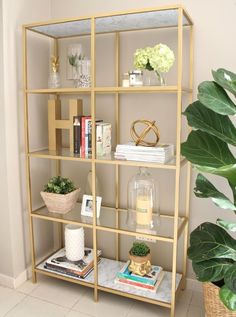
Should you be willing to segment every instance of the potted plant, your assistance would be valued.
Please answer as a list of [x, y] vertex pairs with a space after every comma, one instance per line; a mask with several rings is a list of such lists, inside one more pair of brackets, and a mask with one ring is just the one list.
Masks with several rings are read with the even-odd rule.
[[73, 209], [75, 205], [78, 198], [79, 192], [80, 190], [76, 188], [73, 182], [67, 178], [64, 178], [60, 176], [55, 176], [57, 177], [52, 177], [49, 181], [45, 186], [43, 191], [40, 192], [41, 196], [43, 199], [49, 211], [52, 212], [63, 213], [63, 214], [68, 212]]
[[150, 249], [145, 243], [141, 242], [134, 242], [132, 247], [129, 252], [130, 261], [129, 270], [132, 272], [141, 276], [143, 276], [151, 271], [151, 260]]
[[[206, 81], [200, 84], [198, 88], [198, 100], [188, 106], [184, 114], [187, 118], [189, 125], [195, 129], [190, 132], [186, 142], [182, 144], [181, 150], [182, 154], [198, 171], [208, 173], [225, 178], [232, 193], [232, 199], [229, 198], [212, 184], [203, 174], [199, 173], [196, 179], [196, 186], [193, 191], [197, 197], [204, 198], [211, 198], [214, 203], [219, 207], [225, 210], [230, 210], [236, 213], [236, 159], [233, 153], [236, 142], [236, 128], [230, 118], [236, 114], [236, 105], [232, 97], [236, 97], [236, 74], [224, 69], [219, 69], [212, 72], [214, 81]], [[192, 265], [198, 280], [204, 282], [203, 286], [205, 298], [205, 306], [207, 317], [224, 316], [236, 316], [236, 241], [229, 232], [236, 232], [236, 223], [217, 218], [216, 223], [204, 222], [193, 231], [190, 236], [190, 246], [188, 250], [188, 256], [192, 261]], [[215, 303], [211, 302], [211, 308], [207, 302], [210, 297], [216, 299]]]

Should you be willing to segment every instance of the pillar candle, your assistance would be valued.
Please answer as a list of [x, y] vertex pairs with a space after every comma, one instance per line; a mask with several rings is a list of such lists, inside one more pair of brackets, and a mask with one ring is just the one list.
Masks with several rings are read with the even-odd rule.
[[136, 207], [136, 220], [137, 224], [142, 225], [148, 225], [151, 223], [152, 219], [152, 201], [150, 196], [144, 195], [143, 196], [139, 195], [137, 196]]

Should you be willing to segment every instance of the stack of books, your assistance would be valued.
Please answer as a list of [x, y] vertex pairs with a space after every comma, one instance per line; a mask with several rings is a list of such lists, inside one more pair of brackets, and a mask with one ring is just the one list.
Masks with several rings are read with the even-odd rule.
[[172, 144], [158, 144], [158, 145], [154, 147], [136, 146], [134, 142], [130, 142], [126, 144], [118, 144], [116, 148], [115, 157], [116, 159], [121, 160], [142, 161], [146, 162], [165, 163], [173, 159], [174, 153], [174, 145]]
[[115, 281], [115, 283], [122, 285], [129, 286], [138, 289], [147, 291], [156, 292], [158, 287], [160, 284], [163, 278], [164, 274], [162, 267], [153, 265], [152, 268], [151, 272], [148, 274], [143, 276], [137, 275], [129, 271], [128, 266], [129, 268], [130, 261], [128, 261], [124, 266], [117, 274]]
[[[66, 258], [66, 253], [65, 248], [63, 248], [51, 256], [45, 261], [44, 265], [45, 269], [62, 274], [62, 275], [84, 279], [85, 278], [90, 274], [94, 267], [94, 256], [93, 249], [87, 248], [85, 248], [85, 255], [83, 259], [78, 261], [71, 261]], [[97, 256], [99, 257], [101, 254], [101, 250], [97, 250]], [[100, 261], [100, 258], [98, 258], [98, 261]]]
[[[73, 127], [73, 132], [74, 154], [78, 154], [82, 157], [87, 157], [92, 154], [92, 121], [91, 116], [74, 116]], [[103, 155], [110, 154], [111, 150], [111, 124], [103, 122], [104, 121], [96, 118], [96, 147], [97, 155]]]

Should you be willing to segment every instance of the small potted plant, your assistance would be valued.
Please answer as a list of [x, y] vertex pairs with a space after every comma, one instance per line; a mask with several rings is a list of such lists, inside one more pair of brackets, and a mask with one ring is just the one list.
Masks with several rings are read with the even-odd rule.
[[76, 188], [73, 182], [67, 178], [64, 178], [60, 176], [55, 176], [57, 177], [52, 177], [49, 181], [45, 186], [43, 191], [40, 192], [41, 196], [43, 199], [47, 207], [50, 212], [55, 212], [64, 214], [72, 210], [74, 207], [78, 198], [79, 192], [80, 190]]
[[141, 242], [134, 242], [132, 247], [129, 252], [130, 261], [129, 270], [132, 272], [141, 276], [143, 276], [147, 274], [151, 271], [151, 260], [150, 249], [145, 243]]

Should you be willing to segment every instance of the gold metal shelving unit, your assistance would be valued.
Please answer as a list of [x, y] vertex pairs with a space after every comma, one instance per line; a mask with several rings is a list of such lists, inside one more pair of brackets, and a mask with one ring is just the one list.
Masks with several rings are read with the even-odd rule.
[[[108, 14], [36, 23], [23, 26], [24, 102], [26, 161], [26, 171], [30, 227], [33, 281], [36, 282], [36, 273], [43, 274], [94, 288], [94, 300], [98, 301], [98, 291], [100, 290], [166, 307], [171, 309], [171, 317], [175, 315], [175, 298], [180, 289], [185, 287], [189, 208], [190, 165], [180, 156], [182, 99], [183, 95], [188, 95], [190, 103], [192, 99], [193, 77], [193, 22], [184, 8], [179, 5], [132, 11], [118, 12]], [[88, 158], [81, 158], [71, 153], [66, 149], [55, 151], [44, 150], [31, 152], [29, 146], [28, 108], [29, 104], [28, 97], [33, 94], [44, 94], [53, 96], [58, 99], [60, 95], [75, 94], [89, 94], [91, 99], [91, 112], [93, 128], [95, 126], [96, 94], [115, 94], [116, 134], [116, 142], [119, 143], [120, 120], [120, 94], [143, 94], [150, 93], [177, 94], [176, 139], [176, 157], [174, 161], [167, 164], [159, 164], [144, 162], [119, 161], [114, 159], [113, 155], [105, 158], [96, 157], [95, 150], [95, 128], [92, 134], [92, 156]], [[32, 157], [55, 160], [58, 174], [60, 174], [60, 164], [62, 160], [73, 161], [81, 161], [90, 163], [92, 167], [92, 179], [93, 199], [95, 203], [96, 191], [95, 184], [96, 164], [109, 164], [115, 166], [115, 184], [116, 198], [113, 206], [103, 206], [100, 218], [93, 217], [89, 223], [79, 213], [80, 205], [74, 210], [65, 215], [51, 214], [44, 206], [34, 211], [32, 207], [31, 186], [30, 163]], [[94, 263], [94, 272], [83, 280], [65, 276], [47, 271], [42, 262], [36, 264], [33, 222], [34, 218], [42, 219], [61, 224], [78, 224], [92, 230], [93, 238], [93, 247], [96, 255], [97, 245], [97, 233], [101, 231], [114, 233], [116, 237], [116, 260], [104, 259], [98, 265], [96, 257]], [[177, 84], [172, 86], [149, 86], [124, 88], [119, 86], [120, 76], [120, 32], [135, 31], [157, 28], [176, 28], [178, 35], [178, 73]], [[28, 89], [27, 68], [27, 41], [29, 32], [35, 32], [52, 39], [54, 44], [54, 54], [57, 54], [59, 39], [72, 38], [78, 36], [90, 36], [91, 60], [91, 88]], [[175, 174], [175, 199], [173, 215], [161, 215], [164, 224], [157, 235], [133, 231], [126, 227], [124, 220], [127, 211], [119, 207], [120, 177], [120, 165], [129, 166], [145, 166], [160, 169], [174, 170]], [[123, 263], [119, 261], [119, 238], [120, 234], [134, 237], [138, 236], [168, 243], [172, 245], [172, 272], [167, 272], [163, 281], [156, 294], [147, 295], [141, 291], [133, 291], [121, 289], [113, 282], [114, 276], [104, 279], [104, 274], [121, 269]], [[96, 63], [95, 52], [96, 34], [115, 33], [115, 75], [116, 87], [97, 87], [95, 69]], [[190, 33], [189, 50], [189, 87], [183, 87], [182, 83], [183, 61], [183, 31], [184, 27]], [[183, 217], [179, 215], [180, 170], [187, 164], [186, 194], [185, 213]], [[181, 274], [176, 271], [178, 239], [184, 235], [183, 268]], [[165, 233], [162, 228], [169, 228]]]

